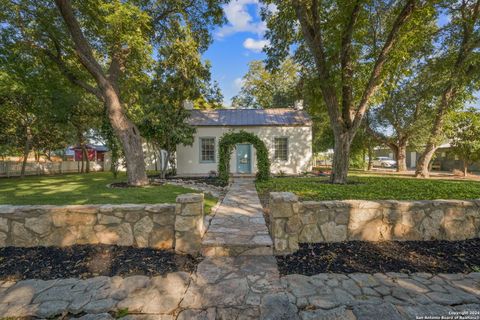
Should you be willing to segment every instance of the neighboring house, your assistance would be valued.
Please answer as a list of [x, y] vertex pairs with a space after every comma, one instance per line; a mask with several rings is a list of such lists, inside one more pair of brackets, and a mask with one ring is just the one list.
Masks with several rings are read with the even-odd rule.
[[[102, 162], [104, 161], [105, 154], [108, 150], [106, 146], [100, 145], [96, 145], [86, 144], [86, 149], [89, 161]], [[74, 152], [74, 161], [82, 161], [83, 157], [83, 151], [81, 147], [82, 146], [76, 146], [71, 148]]]
[[[231, 131], [238, 131], [243, 130], [257, 135], [265, 144], [269, 152], [272, 173], [297, 174], [311, 170], [312, 146], [312, 122], [306, 111], [283, 108], [281, 109], [227, 109], [205, 110], [191, 110], [191, 115], [188, 122], [196, 128], [193, 145], [191, 146], [178, 145], [176, 150], [177, 170], [177, 175], [181, 176], [208, 175], [211, 171], [218, 171], [218, 153], [219, 141], [224, 133]], [[230, 173], [235, 174], [253, 174], [257, 173], [256, 153], [255, 148], [250, 144], [237, 144], [232, 153], [230, 163]]]
[[[451, 147], [449, 143], [445, 143], [440, 145], [436, 151], [431, 166], [433, 170], [450, 171], [455, 169], [459, 170], [463, 170], [463, 162], [452, 152]], [[407, 147], [407, 155], [406, 160], [407, 164], [407, 168], [411, 169], [415, 169], [419, 158], [421, 154], [421, 151], [417, 151]], [[375, 150], [375, 156], [387, 156], [393, 159], [395, 159], [393, 152], [389, 148], [385, 147], [380, 147]], [[469, 165], [469, 171], [480, 171], [480, 162], [477, 162]]]

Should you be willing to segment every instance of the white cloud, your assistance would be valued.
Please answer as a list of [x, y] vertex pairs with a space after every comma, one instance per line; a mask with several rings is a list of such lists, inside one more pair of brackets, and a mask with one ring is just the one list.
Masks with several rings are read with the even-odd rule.
[[[233, 0], [224, 6], [224, 12], [228, 22], [228, 24], [219, 30], [216, 35], [220, 38], [239, 32], [250, 32], [259, 35], [263, 35], [266, 29], [266, 23], [260, 20], [258, 12], [259, 4], [259, 0]], [[253, 17], [248, 10], [249, 5], [257, 5], [257, 16]]]
[[267, 40], [262, 39], [260, 40], [255, 40], [252, 38], [247, 38], [243, 43], [243, 45], [245, 48], [255, 52], [261, 52], [262, 50], [265, 46], [269, 45], [269, 41]]

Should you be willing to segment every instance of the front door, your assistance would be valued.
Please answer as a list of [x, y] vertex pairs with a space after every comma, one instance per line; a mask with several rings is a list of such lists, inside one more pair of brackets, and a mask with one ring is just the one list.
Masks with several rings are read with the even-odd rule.
[[251, 173], [251, 145], [249, 144], [238, 144], [236, 145], [237, 155], [237, 172], [240, 173]]

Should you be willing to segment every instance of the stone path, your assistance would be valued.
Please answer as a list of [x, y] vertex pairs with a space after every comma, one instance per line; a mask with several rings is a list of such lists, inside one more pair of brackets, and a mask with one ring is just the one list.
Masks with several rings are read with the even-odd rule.
[[129, 316], [121, 318], [125, 320], [209, 320], [222, 319], [226, 320], [257, 319], [279, 320], [346, 319], [350, 320], [411, 319], [447, 316], [461, 312], [478, 312], [471, 317], [463, 319], [477, 319], [480, 311], [480, 273], [435, 275], [420, 273], [409, 275], [395, 273], [381, 274], [321, 274], [309, 277], [300, 275], [279, 276], [273, 256], [239, 256], [235, 257], [209, 257], [200, 263], [195, 273], [176, 272], [163, 276], [149, 278], [144, 276], [118, 277], [98, 277], [85, 280], [71, 279], [49, 280], [30, 280], [0, 283], [0, 317], [17, 317], [52, 318], [92, 320], [115, 319], [108, 313], [128, 309]]
[[435, 275], [424, 273], [418, 273], [410, 275], [398, 273], [376, 274], [369, 274], [355, 273], [346, 275], [340, 274], [320, 274], [308, 277], [300, 275], [289, 275], [281, 278], [281, 282], [290, 298], [295, 304], [299, 311], [298, 315], [302, 320], [325, 319], [387, 319], [391, 320], [404, 319], [442, 319], [455, 319], [451, 316], [458, 315], [462, 312], [471, 312], [472, 319], [480, 319], [480, 273], [460, 274], [445, 274]]
[[237, 179], [231, 186], [212, 220], [202, 243], [202, 254], [205, 256], [227, 256], [250, 255], [273, 255], [273, 249], [272, 240], [268, 232], [263, 214], [263, 210], [254, 183], [254, 179]]

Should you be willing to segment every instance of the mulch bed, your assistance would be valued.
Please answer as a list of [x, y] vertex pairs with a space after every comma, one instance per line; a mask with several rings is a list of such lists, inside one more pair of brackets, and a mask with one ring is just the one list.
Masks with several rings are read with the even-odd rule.
[[51, 247], [38, 247], [26, 248], [10, 247], [0, 248], [0, 280], [18, 280], [30, 278], [42, 279], [71, 278], [86, 278], [98, 276], [128, 276], [135, 275], [156, 276], [171, 272], [181, 271], [192, 272], [195, 268], [199, 261], [191, 256], [176, 254], [172, 251], [147, 248], [139, 248], [108, 245], [77, 245], [65, 248]]
[[480, 238], [461, 241], [399, 241], [371, 242], [353, 241], [338, 243], [301, 244], [299, 250], [294, 254], [276, 257], [279, 268], [281, 274], [301, 274], [309, 276], [321, 273], [348, 273], [359, 272], [363, 273], [392, 272], [411, 273], [416, 272], [439, 273], [459, 273], [480, 272]]

